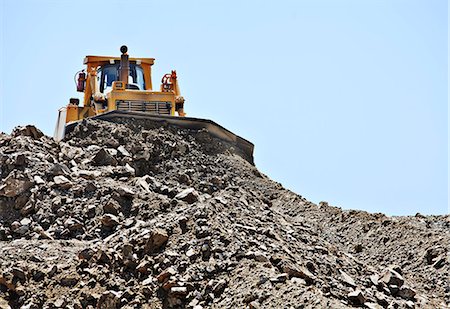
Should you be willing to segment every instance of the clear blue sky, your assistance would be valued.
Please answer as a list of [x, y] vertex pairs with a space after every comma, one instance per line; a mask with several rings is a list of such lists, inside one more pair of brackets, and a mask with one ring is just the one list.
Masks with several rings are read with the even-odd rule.
[[260, 170], [290, 189], [315, 202], [323, 200], [346, 209], [358, 209], [395, 215], [412, 214], [446, 214], [448, 209], [448, 3], [443, 0], [400, 0], [186, 1], [127, 1], [1, 0], [0, 130], [9, 133], [15, 125], [34, 124], [52, 136], [58, 108], [67, 104], [69, 97], [76, 96], [73, 75], [81, 69], [84, 55], [118, 55], [120, 45], [127, 44], [131, 55], [156, 58], [154, 81], [156, 86], [164, 72], [177, 69], [188, 115], [211, 119], [255, 143], [255, 162]]

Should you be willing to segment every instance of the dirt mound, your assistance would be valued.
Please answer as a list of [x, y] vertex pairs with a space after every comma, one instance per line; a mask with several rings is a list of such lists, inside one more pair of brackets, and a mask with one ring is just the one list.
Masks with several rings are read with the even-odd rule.
[[212, 137], [206, 132], [159, 126], [149, 122], [124, 120], [119, 124], [88, 120], [78, 125], [63, 142], [57, 143], [32, 126], [15, 129], [11, 135], [0, 134], [0, 308], [340, 308], [354, 307], [377, 308], [444, 308], [450, 304], [449, 263], [450, 216], [390, 217], [358, 211], [343, 211], [324, 202], [317, 205], [287, 190], [261, 173], [230, 145]]

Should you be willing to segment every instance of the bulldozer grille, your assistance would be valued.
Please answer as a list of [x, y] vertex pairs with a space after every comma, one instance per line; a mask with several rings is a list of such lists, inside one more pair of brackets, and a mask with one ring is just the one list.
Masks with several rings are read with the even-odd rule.
[[172, 107], [171, 102], [157, 101], [148, 102], [150, 101], [127, 100], [117, 100], [116, 103], [116, 109], [122, 111], [136, 111], [152, 113], [152, 114], [171, 115], [171, 111]]

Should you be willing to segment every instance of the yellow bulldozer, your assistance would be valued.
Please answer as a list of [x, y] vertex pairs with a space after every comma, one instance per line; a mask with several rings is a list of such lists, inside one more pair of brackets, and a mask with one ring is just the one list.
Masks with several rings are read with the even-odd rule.
[[184, 108], [185, 101], [180, 92], [176, 71], [163, 75], [159, 91], [153, 90], [151, 67], [156, 59], [152, 58], [129, 58], [127, 46], [122, 46], [119, 51], [123, 54], [119, 57], [97, 56], [85, 56], [84, 63], [87, 69], [77, 72], [75, 77], [77, 92], [84, 92], [84, 103], [80, 106], [79, 99], [71, 98], [68, 105], [60, 109], [54, 136], [57, 141], [64, 139], [66, 133], [71, 131], [79, 121], [88, 118], [112, 121], [119, 118], [145, 119], [163, 125], [170, 125], [195, 130], [205, 129], [213, 136], [230, 143], [241, 151], [246, 159], [253, 164], [253, 144], [210, 120], [197, 118], [187, 117]]

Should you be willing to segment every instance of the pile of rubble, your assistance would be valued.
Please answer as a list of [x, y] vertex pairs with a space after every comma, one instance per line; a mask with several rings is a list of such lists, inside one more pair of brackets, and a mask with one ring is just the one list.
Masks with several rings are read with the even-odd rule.
[[212, 137], [205, 131], [192, 131], [123, 119], [119, 124], [89, 120], [81, 122], [63, 142], [57, 143], [32, 126], [16, 128], [11, 135], [0, 135], [0, 308], [344, 308], [353, 307], [376, 308], [444, 308], [450, 304], [449, 272], [450, 216], [390, 217], [358, 211], [345, 211], [324, 202], [317, 205], [287, 190], [261, 173], [241, 156], [233, 146]]

